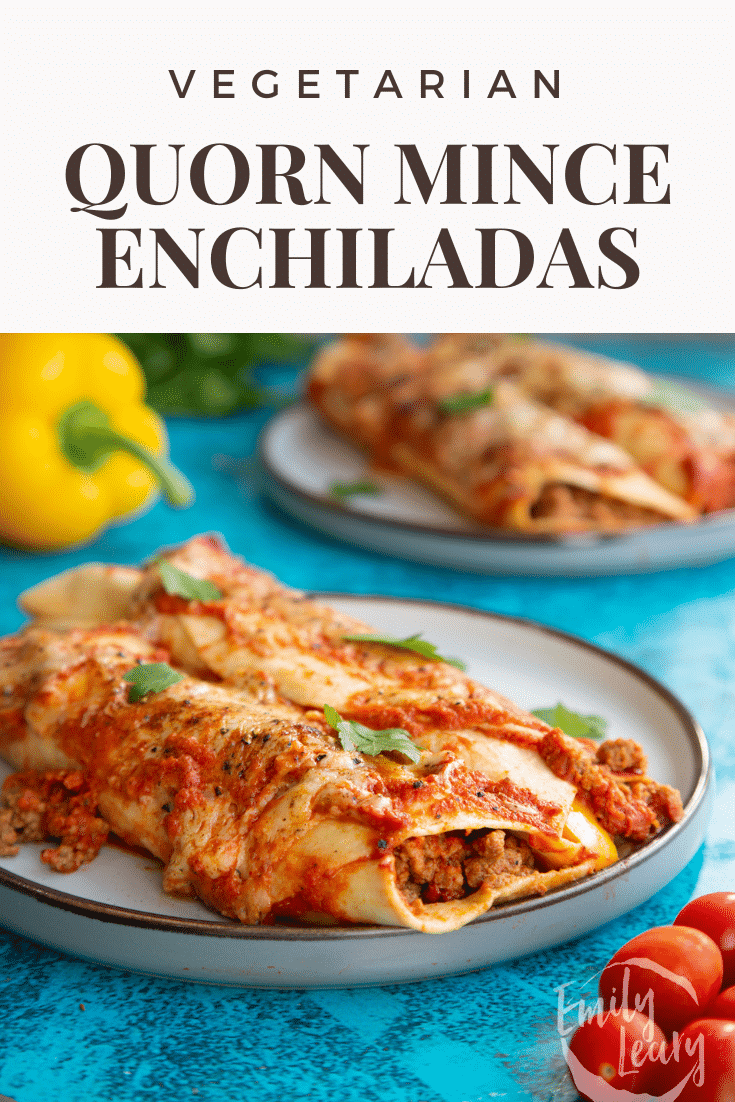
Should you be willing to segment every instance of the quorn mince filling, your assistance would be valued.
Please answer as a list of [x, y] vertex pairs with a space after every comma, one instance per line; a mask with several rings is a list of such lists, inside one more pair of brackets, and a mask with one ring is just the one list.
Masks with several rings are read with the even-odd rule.
[[527, 843], [501, 830], [477, 830], [466, 835], [460, 831], [409, 839], [394, 850], [397, 887], [408, 904], [420, 898], [423, 903], [446, 902], [466, 897], [488, 880], [495, 887], [502, 887], [518, 876], [534, 870], [534, 857]]
[[531, 509], [531, 516], [535, 518], [552, 517], [593, 522], [602, 529], [615, 530], [631, 526], [661, 524], [665, 518], [654, 510], [613, 498], [606, 498], [583, 488], [562, 483], [548, 483]]
[[12, 774], [4, 781], [0, 795], [0, 856], [17, 855], [19, 843], [55, 840], [58, 844], [41, 852], [41, 860], [59, 872], [72, 872], [95, 858], [108, 837], [109, 825], [97, 815], [96, 799], [83, 772], [77, 770], [58, 769], [54, 770], [28, 770]]

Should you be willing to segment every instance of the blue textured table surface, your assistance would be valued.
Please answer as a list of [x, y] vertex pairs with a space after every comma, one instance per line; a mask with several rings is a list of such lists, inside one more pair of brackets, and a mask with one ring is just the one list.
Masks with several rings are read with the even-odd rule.
[[[0, 930], [0, 1092], [20, 1102], [129, 1102], [146, 1099], [258, 1102], [357, 1100], [361, 1102], [468, 1102], [572, 1099], [556, 1028], [557, 986], [569, 982], [571, 990], [589, 980], [624, 941], [650, 926], [668, 923], [692, 895], [735, 888], [735, 705], [735, 559], [705, 568], [670, 571], [656, 575], [585, 579], [486, 578], [408, 563], [346, 547], [303, 528], [280, 515], [260, 497], [250, 457], [265, 416], [255, 413], [217, 422], [181, 421], [170, 424], [172, 454], [197, 489], [198, 501], [188, 512], [174, 513], [160, 505], [130, 525], [109, 531], [88, 550], [40, 558], [0, 551], [0, 632], [13, 631], [21, 621], [13, 603], [19, 591], [44, 577], [88, 559], [135, 563], [158, 547], [206, 530], [221, 531], [233, 549], [296, 587], [441, 599], [537, 620], [583, 636], [640, 664], [676, 692], [701, 721], [713, 748], [719, 792], [705, 847], [673, 882], [645, 905], [577, 942], [480, 973], [410, 985], [357, 990], [311, 992], [241, 990], [191, 985], [122, 972], [75, 960]], [[575, 338], [578, 344], [638, 362], [646, 369], [695, 378], [731, 388], [735, 383], [733, 344], [718, 339]]]

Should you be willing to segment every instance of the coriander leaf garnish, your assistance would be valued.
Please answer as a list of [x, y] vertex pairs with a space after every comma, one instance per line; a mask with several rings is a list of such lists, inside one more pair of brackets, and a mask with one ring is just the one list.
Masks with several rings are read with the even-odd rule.
[[650, 390], [643, 395], [641, 400], [644, 404], [663, 408], [678, 414], [696, 413], [706, 408], [706, 402], [698, 395], [687, 388], [666, 379], [657, 379]]
[[181, 570], [165, 560], [157, 559], [156, 564], [161, 582], [166, 592], [170, 595], [176, 595], [191, 600], [215, 600], [222, 598], [222, 593], [216, 585], [207, 579], [198, 579]]
[[474, 411], [476, 409], [492, 404], [494, 396], [494, 387], [489, 387], [479, 392], [471, 393], [461, 393], [441, 399], [438, 404], [440, 412], [450, 415], [459, 415]]
[[138, 664], [123, 675], [123, 679], [131, 684], [128, 693], [128, 702], [133, 703], [138, 702], [149, 693], [158, 693], [182, 680], [184, 676], [165, 663]]
[[353, 496], [362, 495], [376, 495], [382, 493], [382, 488], [375, 483], [368, 480], [358, 480], [351, 482], [335, 482], [330, 485], [329, 492], [332, 496], [343, 499]]
[[400, 728], [374, 730], [364, 726], [356, 721], [344, 720], [332, 706], [324, 705], [325, 717], [332, 728], [337, 731], [341, 745], [347, 751], [356, 751], [373, 757], [388, 751], [398, 752], [414, 763], [420, 761], [421, 751], [410, 739], [408, 732]]
[[573, 711], [565, 707], [562, 703], [558, 703], [556, 706], [534, 710], [532, 714], [553, 727], [561, 729], [565, 733], [573, 737], [599, 740], [605, 737], [608, 725], [607, 720], [602, 717], [594, 715], [584, 715]]
[[411, 651], [430, 659], [444, 662], [453, 666], [462, 671], [466, 670], [466, 664], [458, 658], [446, 657], [439, 654], [435, 645], [421, 638], [420, 633], [404, 638], [398, 638], [387, 635], [369, 634], [350, 634], [342, 636], [344, 640], [358, 642], [372, 642]]

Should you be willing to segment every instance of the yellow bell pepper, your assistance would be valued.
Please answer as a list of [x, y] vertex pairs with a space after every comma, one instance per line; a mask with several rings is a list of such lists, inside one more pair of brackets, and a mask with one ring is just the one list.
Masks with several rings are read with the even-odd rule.
[[559, 869], [578, 863], [583, 853], [588, 858], [594, 858], [594, 870], [599, 870], [617, 861], [618, 856], [616, 847], [610, 835], [597, 821], [593, 813], [581, 799], [575, 799], [566, 821], [562, 837], [557, 839], [538, 834], [530, 835], [528, 841], [533, 851], [538, 854], [549, 868]]
[[565, 826], [564, 835], [572, 841], [580, 843], [587, 853], [595, 858], [594, 870], [599, 870], [618, 861], [617, 849], [610, 834], [600, 824], [589, 807], [581, 800], [575, 799]]
[[142, 510], [159, 488], [172, 506], [190, 505], [194, 495], [188, 480], [167, 461], [168, 442], [164, 422], [144, 404], [145, 382], [141, 369], [131, 352], [116, 337], [100, 334], [0, 334], [0, 540], [18, 546], [42, 550], [57, 549], [87, 541], [108, 524]]

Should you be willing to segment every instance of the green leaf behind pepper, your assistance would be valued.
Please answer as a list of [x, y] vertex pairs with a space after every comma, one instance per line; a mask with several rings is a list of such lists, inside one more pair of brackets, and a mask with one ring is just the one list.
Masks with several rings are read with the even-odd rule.
[[309, 340], [290, 334], [195, 333], [181, 334], [126, 333], [117, 335], [138, 358], [147, 380], [147, 403], [161, 414], [219, 416], [247, 409], [281, 404], [284, 395], [261, 385], [253, 375], [253, 369], [262, 364], [284, 364], [297, 362], [309, 352]]

